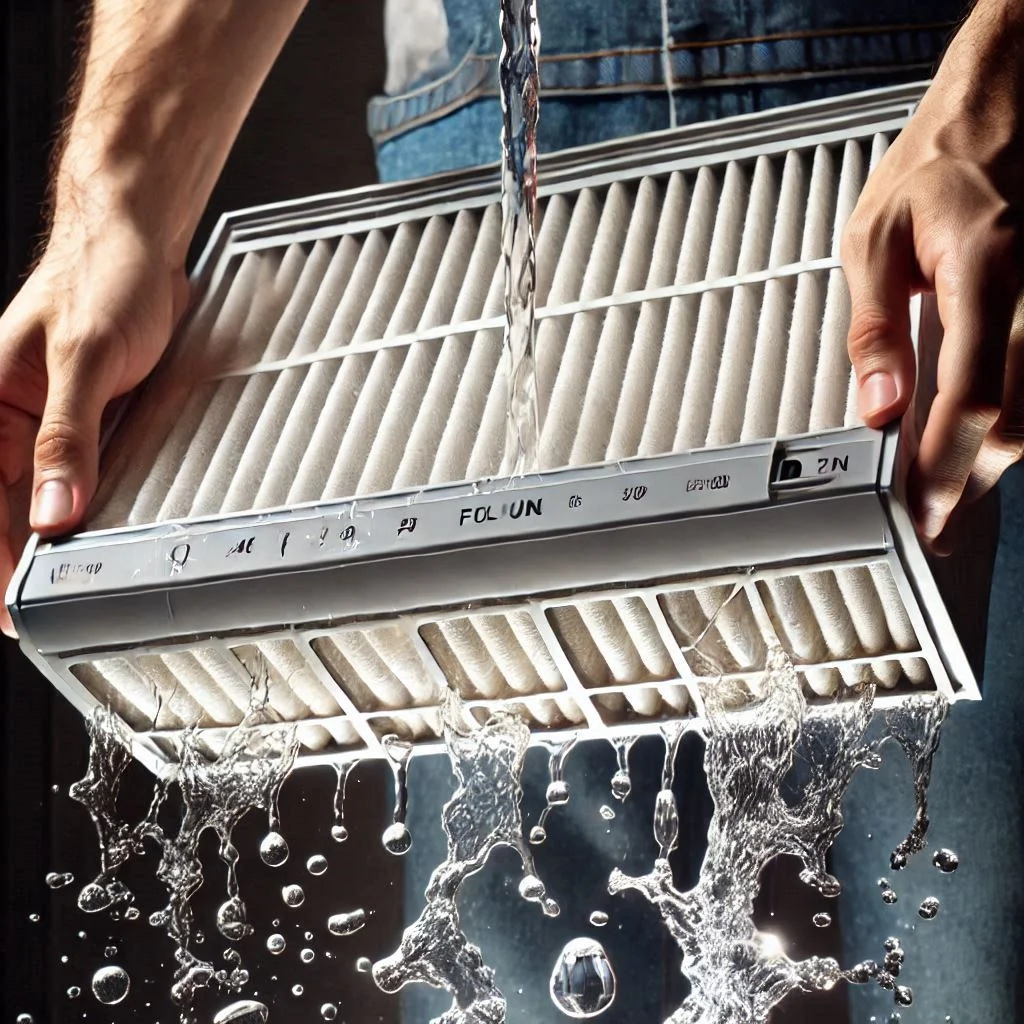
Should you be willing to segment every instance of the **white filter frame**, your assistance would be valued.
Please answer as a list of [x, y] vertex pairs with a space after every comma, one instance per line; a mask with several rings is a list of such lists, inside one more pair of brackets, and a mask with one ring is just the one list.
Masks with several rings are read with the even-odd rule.
[[[347, 500], [85, 532], [58, 542], [30, 541], [6, 598], [27, 655], [84, 715], [99, 702], [72, 671], [77, 664], [112, 657], [210, 648], [230, 654], [230, 648], [276, 639], [293, 641], [342, 713], [322, 725], [350, 724], [359, 746], [301, 753], [300, 762], [317, 764], [384, 754], [374, 723], [403, 709], [369, 712], [358, 707], [309, 646], [319, 635], [398, 623], [442, 693], [445, 675], [419, 632], [425, 624], [514, 606], [529, 611], [565, 683], [565, 691], [467, 701], [471, 710], [512, 703], [531, 707], [560, 695], [576, 702], [582, 722], [536, 734], [553, 741], [579, 729], [608, 737], [657, 729], [663, 719], [608, 721], [592, 698], [653, 687], [685, 687], [696, 718], [703, 714], [701, 687], [715, 682], [695, 675], [657, 604], [657, 591], [673, 584], [740, 586], [766, 639], [778, 638], [755, 584], [774, 576], [883, 562], [889, 567], [920, 649], [814, 664], [827, 670], [899, 658], [925, 661], [935, 689], [951, 700], [981, 696], [914, 531], [898, 486], [896, 427], [880, 433], [860, 426], [793, 438], [616, 462], [504, 480], [475, 481]], [[555, 155], [544, 166], [542, 193], [547, 196], [638, 178], [900, 130], [922, 92], [916, 85], [825, 101]], [[255, 208], [222, 217], [193, 277], [197, 290], [213, 290], [246, 251], [353, 233], [491, 204], [499, 197], [493, 168]], [[552, 630], [546, 611], [564, 602], [601, 596], [642, 600], [673, 663], [675, 678], [587, 688]], [[145, 729], [132, 733], [135, 754], [155, 772], [174, 759], [173, 736]], [[612, 298], [605, 305], [661, 298], [750, 282], [727, 279]], [[758, 280], [835, 268], [832, 258], [757, 273]], [[476, 518], [475, 508], [517, 504], [537, 514]], [[880, 707], [901, 699], [912, 689], [878, 696]], [[213, 742], [230, 727], [210, 726]], [[622, 496], [643, 489], [642, 504]], [[570, 306], [539, 314], [567, 316]], [[231, 372], [276, 370], [269, 364]], [[732, 673], [738, 683], [758, 673]], [[437, 749], [436, 735], [422, 745]]]

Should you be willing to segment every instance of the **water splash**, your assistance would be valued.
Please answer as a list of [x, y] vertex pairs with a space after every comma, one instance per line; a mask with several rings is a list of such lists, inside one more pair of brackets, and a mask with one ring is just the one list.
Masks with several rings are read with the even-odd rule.
[[515, 477], [537, 469], [539, 428], [539, 416], [535, 353], [535, 301], [536, 267], [535, 236], [537, 178], [536, 132], [539, 113], [539, 82], [538, 63], [540, 36], [535, 0], [501, 0], [500, 27], [502, 42], [499, 69], [502, 123], [502, 251], [504, 263], [506, 320], [504, 346], [508, 396], [506, 445], [501, 475]]
[[[227, 991], [240, 991], [249, 979], [236, 952], [226, 958], [227, 966], [221, 969], [195, 955], [191, 947], [200, 937], [193, 932], [192, 898], [205, 879], [198, 851], [201, 835], [211, 829], [219, 839], [219, 856], [226, 869], [227, 899], [218, 910], [217, 927], [228, 939], [238, 940], [251, 932], [237, 877], [238, 852], [232, 841], [233, 828], [252, 809], [266, 809], [270, 812], [272, 833], [279, 827], [276, 804], [281, 785], [293, 766], [298, 747], [294, 728], [261, 729], [266, 695], [266, 680], [254, 680], [250, 709], [240, 725], [226, 732], [219, 755], [211, 758], [197, 728], [183, 732], [179, 765], [156, 781], [150, 806], [143, 820], [132, 827], [117, 814], [118, 785], [131, 759], [128, 737], [121, 723], [107, 710], [99, 707], [89, 720], [90, 750], [86, 776], [72, 786], [69, 794], [88, 809], [99, 835], [101, 868], [98, 877], [79, 894], [79, 905], [90, 912], [121, 907], [135, 898], [116, 874], [132, 855], [142, 854], [144, 839], [155, 841], [162, 854], [155, 874], [168, 893], [168, 905], [150, 915], [150, 923], [165, 930], [175, 947], [176, 969], [171, 989], [172, 998], [181, 1008], [181, 1024], [193, 1024], [192, 1004], [198, 990], [212, 985]], [[182, 812], [176, 834], [170, 836], [157, 822], [157, 816], [174, 782], [182, 800]]]
[[902, 870], [906, 865], [909, 857], [924, 849], [929, 825], [927, 794], [931, 776], [934, 755], [938, 750], [942, 727], [948, 712], [949, 703], [940, 698], [922, 696], [909, 699], [886, 712], [886, 721], [890, 735], [902, 748], [910, 763], [913, 775], [916, 804], [915, 820], [906, 838], [899, 843], [891, 855], [890, 861], [894, 870]]
[[[705, 755], [706, 773], [715, 807], [708, 835], [708, 849], [696, 887], [686, 893], [676, 890], [665, 851], [672, 830], [664, 810], [665, 834], [658, 837], [662, 850], [650, 874], [636, 879], [616, 868], [609, 881], [609, 892], [638, 891], [655, 905], [683, 954], [683, 968], [693, 989], [681, 1007], [669, 1017], [669, 1024], [717, 1024], [729, 1021], [767, 1022], [769, 1010], [795, 989], [828, 990], [845, 976], [834, 959], [814, 957], [798, 962], [786, 957], [776, 936], [758, 931], [753, 922], [753, 904], [761, 871], [776, 855], [798, 856], [804, 866], [801, 878], [827, 896], [839, 895], [839, 883], [825, 869], [825, 855], [842, 826], [840, 800], [858, 766], [876, 761], [876, 750], [864, 737], [871, 718], [873, 693], [866, 689], [859, 698], [820, 709], [807, 709], [796, 672], [781, 651], [773, 650], [768, 659], [765, 698], [753, 708], [726, 711], [720, 691], [713, 684], [704, 693], [708, 716]], [[800, 783], [788, 801], [781, 794], [797, 759], [801, 766]]]
[[442, 822], [447, 841], [447, 858], [432, 874], [426, 890], [426, 904], [418, 919], [405, 930], [398, 951], [373, 966], [374, 980], [383, 991], [392, 993], [414, 981], [451, 992], [454, 1004], [435, 1024], [503, 1024], [507, 1002], [496, 985], [493, 970], [484, 963], [481, 952], [461, 931], [456, 897], [464, 880], [482, 869], [493, 851], [499, 847], [510, 847], [518, 853], [525, 873], [520, 888], [529, 887], [533, 898], [551, 912], [523, 835], [520, 805], [522, 769], [530, 737], [528, 726], [517, 717], [499, 710], [484, 725], [473, 728], [464, 718], [457, 698], [449, 696], [442, 710], [445, 740], [458, 786], [442, 811]]

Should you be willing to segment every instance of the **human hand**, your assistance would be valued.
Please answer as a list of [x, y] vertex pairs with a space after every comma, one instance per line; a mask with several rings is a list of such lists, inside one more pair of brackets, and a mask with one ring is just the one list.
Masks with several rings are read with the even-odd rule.
[[1001, 473], [1024, 454], [1024, 340], [1014, 321], [1022, 284], [1022, 233], [1020, 219], [1024, 203], [1024, 57], [1024, 19], [1007, 0], [982, 0], [953, 42], [920, 107], [871, 176], [843, 236], [842, 256], [853, 302], [848, 346], [859, 384], [860, 414], [868, 425], [879, 427], [900, 417], [910, 405], [915, 388], [915, 361], [910, 335], [909, 298], [917, 291], [934, 291], [945, 333], [937, 359], [937, 389], [908, 479], [908, 497], [920, 535], [938, 553], [948, 553], [950, 520], [997, 483]]
[[[188, 285], [183, 269], [170, 267], [150, 238], [127, 216], [113, 215], [90, 224], [91, 217], [56, 222], [43, 257], [0, 320], [0, 592], [5, 592], [30, 526], [46, 538], [66, 532], [80, 523], [96, 488], [101, 418], [109, 402], [141, 382], [158, 361], [187, 303]], [[0, 602], [0, 628], [13, 635], [7, 608]]]

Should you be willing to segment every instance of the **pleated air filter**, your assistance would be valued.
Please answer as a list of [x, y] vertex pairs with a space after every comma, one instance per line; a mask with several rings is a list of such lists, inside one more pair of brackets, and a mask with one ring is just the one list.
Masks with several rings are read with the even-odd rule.
[[177, 758], [183, 729], [196, 723], [215, 742], [244, 715], [257, 665], [270, 674], [268, 721], [298, 722], [305, 761], [379, 755], [385, 734], [436, 743], [441, 692], [452, 686], [481, 720], [497, 706], [515, 706], [540, 736], [579, 730], [609, 736], [700, 713], [703, 686], [723, 686], [738, 705], [756, 693], [769, 646], [778, 643], [793, 659], [811, 697], [829, 699], [864, 681], [878, 684], [884, 702], [935, 689], [952, 698], [978, 695], [972, 674], [896, 490], [897, 434], [859, 425], [845, 343], [850, 303], [837, 257], [840, 232], [868, 175], [907, 118], [918, 91], [900, 88], [561, 154], [541, 168], [536, 343], [542, 426], [538, 472], [516, 480], [497, 479], [506, 434], [500, 203], [493, 169], [264, 207], [223, 218], [196, 274], [197, 304], [162, 365], [124, 411], [107, 445], [103, 481], [87, 530], [65, 541], [30, 544], [7, 598], [26, 651], [81, 710], [108, 703], [134, 733], [137, 755], [154, 767]]

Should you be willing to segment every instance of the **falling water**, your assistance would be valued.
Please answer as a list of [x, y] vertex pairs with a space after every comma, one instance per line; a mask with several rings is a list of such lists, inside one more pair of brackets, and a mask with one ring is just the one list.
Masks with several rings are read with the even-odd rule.
[[337, 775], [333, 803], [333, 822], [331, 830], [332, 838], [337, 842], [344, 842], [348, 836], [348, 831], [344, 819], [344, 802], [348, 778], [351, 772], [358, 764], [358, 760], [351, 760], [335, 765], [336, 777]]
[[569, 786], [564, 777], [566, 759], [578, 740], [578, 735], [574, 735], [568, 740], [553, 749], [549, 759], [549, 782], [546, 792], [546, 805], [541, 814], [537, 823], [530, 832], [529, 841], [536, 846], [542, 843], [547, 839], [546, 823], [554, 808], [566, 804], [570, 796]]
[[504, 347], [508, 391], [507, 432], [502, 475], [517, 476], [537, 469], [539, 418], [535, 355], [535, 293], [536, 277], [535, 232], [537, 177], [536, 131], [539, 111], [539, 84], [538, 59], [540, 36], [535, 0], [501, 0], [500, 19], [502, 42], [500, 61], [500, 92], [503, 117], [502, 138], [502, 199], [506, 321]]
[[[665, 850], [671, 835], [670, 823], [662, 825], [661, 852], [650, 875], [632, 878], [616, 868], [609, 882], [610, 893], [637, 890], [656, 906], [683, 955], [683, 969], [693, 988], [683, 1005], [668, 1018], [668, 1024], [723, 1024], [730, 1021], [767, 1022], [769, 1010], [794, 990], [826, 990], [841, 980], [878, 983], [892, 989], [904, 957], [897, 941], [887, 951], [884, 971], [871, 961], [844, 972], [832, 958], [788, 959], [776, 938], [755, 928], [752, 908], [762, 870], [776, 855], [796, 855], [803, 863], [802, 879], [828, 897], [839, 895], [839, 882], [825, 871], [825, 856], [842, 827], [841, 800], [857, 768], [878, 763], [877, 745], [865, 738], [872, 714], [873, 691], [866, 688], [858, 699], [814, 709], [807, 708], [796, 672], [781, 651], [770, 652], [765, 699], [752, 709], [727, 711], [716, 686], [706, 689], [707, 724], [705, 768], [715, 807], [708, 835], [708, 849], [696, 887], [685, 893], [676, 890]], [[888, 724], [915, 767], [918, 813], [915, 825], [923, 844], [927, 774], [944, 711], [942, 698], [912, 702]], [[796, 794], [783, 800], [783, 789], [796, 762], [802, 768]], [[659, 805], [656, 821], [671, 817]], [[901, 1003], [909, 990], [896, 994]]]
[[408, 798], [408, 770], [413, 751], [413, 745], [392, 734], [382, 738], [382, 748], [392, 768], [394, 776], [395, 798], [392, 823], [385, 831], [382, 837], [382, 844], [389, 853], [396, 856], [403, 856], [408, 852], [412, 844], [412, 837], [406, 825]]
[[[108, 710], [99, 707], [89, 720], [90, 750], [86, 776], [71, 787], [70, 795], [86, 807], [96, 826], [100, 850], [100, 874], [79, 893], [79, 906], [90, 913], [131, 903], [135, 898], [117, 876], [130, 857], [142, 854], [145, 838], [154, 841], [162, 852], [156, 874], [168, 893], [168, 905], [150, 915], [150, 924], [163, 928], [175, 947], [176, 970], [170, 995], [181, 1008], [182, 1024], [194, 1022], [191, 1007], [198, 990], [211, 985], [226, 991], [240, 991], [249, 979], [235, 950], [225, 955], [227, 968], [219, 968], [195, 955], [191, 899], [204, 881], [198, 850], [202, 833], [211, 829], [219, 839], [219, 856], [226, 869], [227, 898], [217, 912], [217, 929], [232, 942], [251, 934], [236, 871], [239, 854], [231, 839], [235, 826], [250, 809], [263, 808], [270, 813], [271, 835], [278, 835], [277, 800], [281, 785], [293, 766], [298, 744], [293, 727], [261, 730], [267, 681], [254, 679], [251, 709], [239, 726], [228, 731], [219, 755], [211, 759], [196, 728], [182, 734], [180, 763], [156, 782], [150, 808], [142, 821], [132, 827], [117, 812], [119, 784], [132, 756], [125, 730]], [[169, 835], [156, 820], [174, 782], [184, 805], [176, 835]], [[280, 846], [272, 842], [271, 862], [280, 855]], [[102, 979], [106, 993], [116, 982]]]
[[452, 696], [443, 707], [445, 741], [458, 787], [442, 811], [442, 822], [447, 841], [447, 857], [432, 874], [426, 890], [426, 904], [419, 918], [405, 930], [398, 950], [373, 966], [373, 978], [384, 992], [395, 992], [411, 982], [421, 982], [452, 993], [454, 1003], [436, 1024], [504, 1024], [507, 1004], [496, 984], [493, 969], [485, 964], [480, 950], [461, 931], [456, 895], [465, 880], [482, 869], [495, 848], [510, 847], [520, 855], [524, 873], [520, 891], [550, 914], [557, 914], [557, 906], [545, 896], [545, 888], [537, 875], [528, 845], [524, 842], [520, 804], [522, 771], [530, 736], [528, 726], [516, 716], [502, 711], [494, 713], [483, 726], [471, 728], [463, 719], [457, 700]]

